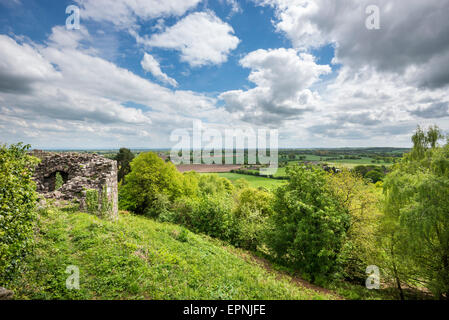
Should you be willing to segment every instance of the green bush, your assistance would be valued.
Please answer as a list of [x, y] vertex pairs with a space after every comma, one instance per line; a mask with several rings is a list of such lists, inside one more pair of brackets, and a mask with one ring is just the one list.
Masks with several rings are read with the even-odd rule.
[[374, 183], [376, 183], [383, 180], [385, 176], [384, 174], [378, 171], [374, 170], [370, 171], [365, 175], [366, 180], [367, 179], [369, 179]]
[[239, 192], [236, 201], [236, 205], [233, 213], [234, 217], [236, 233], [232, 243], [236, 246], [251, 250], [257, 250], [258, 246], [262, 244], [264, 234], [267, 228], [267, 220], [272, 214], [272, 204], [273, 198], [272, 193], [262, 190], [251, 188], [245, 188]]
[[349, 216], [346, 210], [341, 206], [339, 201], [326, 184], [326, 173], [318, 169], [296, 166], [287, 168], [287, 173], [290, 177], [288, 184], [277, 189], [274, 204], [274, 213], [271, 220], [272, 228], [267, 239], [267, 244], [278, 258], [288, 265], [309, 275], [312, 281], [328, 277], [338, 270], [338, 260], [349, 224]]
[[142, 153], [131, 162], [131, 172], [125, 178], [126, 184], [121, 187], [119, 193], [119, 204], [122, 209], [128, 210], [140, 214], [148, 212], [149, 208], [153, 207], [160, 194], [164, 194], [172, 201], [181, 196], [190, 192], [184, 188], [184, 178], [182, 174], [178, 172], [175, 166], [171, 163], [166, 163], [154, 153], [149, 152], [147, 153]]
[[[164, 194], [157, 194], [152, 206], [147, 208], [144, 213], [147, 216], [153, 218], [159, 218], [160, 216], [165, 217], [169, 214], [171, 209], [171, 205], [172, 205], [168, 196]], [[169, 220], [171, 219], [166, 219]]]
[[189, 217], [191, 229], [195, 232], [204, 233], [211, 236], [225, 240], [230, 240], [235, 233], [232, 213], [232, 198], [223, 196], [218, 194], [219, 195], [206, 195], [197, 200], [191, 208], [192, 210]]
[[393, 172], [385, 180], [384, 186], [385, 202], [385, 215], [382, 221], [382, 242], [385, 247], [386, 264], [385, 269], [396, 282], [401, 298], [404, 298], [403, 286], [404, 282], [409, 287], [424, 286], [434, 293], [436, 297], [449, 300], [449, 151], [449, 143], [439, 147], [438, 142], [442, 137], [442, 133], [438, 127], [431, 127], [425, 132], [419, 127], [412, 139], [414, 146], [411, 152], [405, 155], [401, 162], [395, 165]]
[[235, 188], [231, 181], [225, 178], [221, 177], [217, 175], [200, 175], [198, 185], [201, 194], [207, 194], [209, 195], [227, 193], [231, 193]]
[[88, 189], [90, 190], [86, 190], [86, 201], [87, 211], [88, 213], [96, 215], [98, 213], [99, 209], [99, 200], [98, 191], [95, 189]]
[[5, 280], [3, 277], [8, 278], [17, 267], [20, 260], [30, 250], [33, 237], [33, 227], [36, 217], [35, 207], [37, 199], [37, 195], [35, 191], [35, 185], [32, 179], [34, 167], [38, 163], [38, 159], [27, 155], [28, 145], [17, 144], [8, 146], [4, 145], [0, 146], [0, 276], [1, 274], [0, 282]]
[[60, 172], [57, 172], [55, 178], [55, 190], [58, 190], [63, 186], [64, 182]]

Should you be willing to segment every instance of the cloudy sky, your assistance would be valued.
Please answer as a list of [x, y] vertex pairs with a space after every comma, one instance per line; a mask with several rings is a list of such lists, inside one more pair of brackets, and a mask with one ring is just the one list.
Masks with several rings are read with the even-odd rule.
[[[174, 129], [192, 128], [192, 121], [197, 119], [210, 128], [245, 127], [279, 129], [281, 147], [314, 147], [409, 146], [411, 134], [417, 125], [437, 124], [448, 132], [449, 124], [449, 0], [147, 0], [79, 0], [67, 1], [45, 0], [0, 0], [0, 143], [27, 142], [38, 148], [117, 148], [122, 146], [149, 148], [172, 147], [169, 136]], [[74, 5], [80, 9], [80, 28], [71, 30], [66, 27], [66, 7]], [[365, 11], [372, 4], [379, 8], [380, 29], [366, 28], [367, 21], [373, 22], [372, 11]]]

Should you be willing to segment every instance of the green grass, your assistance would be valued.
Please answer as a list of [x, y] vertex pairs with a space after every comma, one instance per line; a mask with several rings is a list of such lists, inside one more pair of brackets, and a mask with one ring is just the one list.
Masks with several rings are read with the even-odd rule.
[[251, 187], [257, 188], [260, 187], [264, 187], [268, 189], [272, 189], [277, 187], [280, 186], [286, 182], [282, 180], [280, 180], [272, 179], [264, 177], [248, 175], [243, 174], [231, 173], [218, 173], [219, 176], [222, 177], [226, 178], [233, 182], [239, 179], [244, 179], [248, 181]]
[[[22, 262], [23, 269], [14, 281], [7, 283], [8, 288], [14, 290], [16, 299], [221, 299], [331, 299], [336, 297], [291, 282], [291, 278], [275, 271], [269, 271], [253, 259], [248, 259], [248, 253], [234, 248], [206, 236], [193, 234], [182, 227], [158, 222], [139, 216], [120, 214], [118, 222], [106, 221], [85, 213], [64, 211], [57, 209], [49, 209], [40, 213], [34, 253]], [[80, 271], [80, 290], [67, 290], [65, 283], [68, 276], [65, 272], [68, 265], [78, 266]]]

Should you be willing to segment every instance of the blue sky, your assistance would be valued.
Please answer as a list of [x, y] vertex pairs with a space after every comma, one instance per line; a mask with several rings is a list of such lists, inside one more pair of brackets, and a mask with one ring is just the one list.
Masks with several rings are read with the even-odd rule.
[[[171, 147], [170, 135], [175, 129], [192, 127], [192, 121], [200, 118], [206, 126], [221, 129], [243, 127], [279, 129], [281, 147], [328, 147], [409, 146], [411, 134], [417, 125], [437, 124], [447, 131], [449, 122], [448, 72], [449, 53], [447, 12], [449, 1], [412, 1], [405, 5], [403, 1], [257, 0], [137, 0], [131, 5], [125, 1], [85, 0], [66, 1], [34, 0], [0, 0], [0, 142], [27, 142], [38, 148], [66, 148]], [[80, 10], [80, 30], [66, 29], [66, 7], [76, 5]], [[370, 3], [379, 7], [380, 27], [373, 31], [365, 26], [370, 15], [364, 10]], [[412, 20], [419, 13], [420, 21]], [[432, 23], [433, 33], [427, 28]]]

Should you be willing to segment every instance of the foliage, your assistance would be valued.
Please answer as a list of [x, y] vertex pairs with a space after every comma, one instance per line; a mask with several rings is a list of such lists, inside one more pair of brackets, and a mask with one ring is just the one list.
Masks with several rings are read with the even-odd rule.
[[376, 183], [383, 180], [385, 176], [384, 174], [378, 171], [374, 170], [370, 171], [365, 175], [365, 178], [370, 180], [372, 183]]
[[266, 219], [271, 213], [272, 193], [251, 188], [237, 189], [225, 178], [221, 178], [216, 175], [199, 175], [195, 173], [188, 173], [183, 175], [193, 185], [197, 184], [198, 188], [196, 196], [184, 197], [171, 201], [167, 196], [159, 195], [152, 207], [148, 209], [148, 215], [161, 221], [175, 223], [183, 225], [195, 232], [203, 233], [229, 242], [239, 247], [255, 250], [261, 244], [266, 225]]
[[100, 203], [100, 217], [106, 218], [111, 216], [113, 208], [113, 204], [111, 200], [109, 198], [107, 189], [106, 185], [105, 187], [104, 185], [101, 194]]
[[98, 212], [99, 204], [99, 200], [98, 191], [95, 189], [88, 189], [90, 190], [86, 190], [86, 202], [87, 212], [91, 214], [97, 214]]
[[35, 208], [37, 197], [35, 190], [35, 185], [32, 180], [33, 170], [38, 161], [37, 159], [28, 155], [27, 150], [31, 147], [28, 145], [24, 146], [20, 144], [7, 146], [3, 144], [0, 148], [0, 273], [3, 279], [0, 282], [5, 280], [19, 265], [18, 264], [25, 254], [29, 252], [32, 244], [33, 225], [36, 219]]
[[255, 251], [262, 244], [267, 227], [267, 220], [272, 214], [272, 208], [273, 194], [264, 190], [260, 190], [253, 188], [244, 188], [238, 193], [235, 206], [233, 213], [237, 231], [233, 244], [239, 247]]
[[241, 178], [239, 179], [238, 179], [233, 182], [234, 186], [238, 189], [245, 189], [250, 187], [250, 184], [248, 180]]
[[113, 159], [117, 161], [118, 167], [118, 182], [120, 182], [124, 181], [124, 178], [131, 170], [130, 164], [134, 158], [134, 154], [132, 153], [130, 149], [125, 148], [121, 148], [117, 154]]
[[57, 172], [55, 176], [55, 190], [58, 190], [63, 186], [64, 182], [60, 172]]
[[426, 132], [419, 127], [412, 139], [414, 146], [410, 154], [405, 156], [401, 163], [396, 166], [394, 171], [386, 179], [384, 184], [385, 202], [385, 216], [382, 226], [388, 236], [381, 239], [390, 247], [384, 252], [389, 262], [387, 271], [396, 281], [398, 288], [403, 296], [401, 282], [405, 282], [410, 286], [416, 286], [423, 285], [432, 291], [437, 297], [449, 299], [449, 214], [449, 150], [449, 143], [442, 147], [437, 144], [442, 135], [437, 127], [432, 127]]
[[327, 175], [328, 184], [334, 196], [338, 198], [341, 205], [350, 214], [350, 224], [340, 258], [343, 267], [342, 274], [345, 279], [363, 285], [367, 276], [365, 272], [367, 266], [377, 264], [380, 254], [376, 243], [378, 226], [381, 215], [381, 195], [378, 189], [370, 183], [366, 183], [360, 175], [352, 171], [346, 170], [342, 170], [341, 172]]
[[185, 194], [189, 194], [189, 190], [184, 189], [184, 178], [182, 174], [178, 172], [175, 166], [169, 162], [165, 162], [154, 153], [150, 152], [148, 153], [142, 153], [131, 162], [131, 171], [126, 177], [126, 184], [120, 188], [119, 196], [119, 200], [121, 208], [140, 214], [143, 214], [153, 206], [160, 194], [166, 195], [171, 201]]
[[154, 200], [152, 205], [145, 210], [145, 215], [149, 217], [155, 218], [159, 218], [161, 216], [165, 216], [169, 213], [172, 204], [169, 198], [166, 194], [161, 193], [156, 195], [155, 200]]
[[[16, 299], [41, 299], [45, 300], [64, 299], [95, 300], [114, 299], [118, 300], [135, 299], [165, 300], [176, 299], [184, 300], [219, 299], [255, 300], [274, 299], [335, 299], [333, 295], [323, 293], [292, 283], [291, 278], [267, 271], [260, 265], [252, 261], [247, 261], [246, 253], [205, 236], [196, 235], [179, 226], [166, 223], [160, 223], [142, 216], [120, 214], [118, 221], [114, 222], [100, 219], [92, 215], [76, 212], [71, 214], [52, 208], [41, 212], [35, 253], [23, 261], [23, 272], [7, 287], [14, 291]], [[80, 290], [70, 290], [66, 289], [66, 268], [70, 265], [78, 266], [80, 271]]]
[[287, 185], [277, 189], [274, 202], [274, 213], [272, 217], [273, 228], [268, 238], [267, 244], [276, 255], [290, 265], [310, 275], [313, 281], [327, 277], [338, 271], [338, 260], [349, 225], [349, 216], [346, 210], [342, 208], [337, 197], [331, 192], [326, 183], [325, 173], [318, 169], [296, 166], [287, 168], [290, 179]]
[[246, 170], [246, 174], [232, 173], [233, 172], [227, 173], [218, 173], [217, 175], [221, 177], [229, 179], [238, 189], [238, 183], [236, 186], [236, 181], [243, 179], [248, 182], [250, 187], [257, 188], [261, 187], [267, 189], [271, 189], [273, 190], [279, 186], [285, 184], [285, 180], [280, 180], [248, 174], [250, 171]]
[[230, 193], [234, 190], [234, 186], [228, 179], [220, 177], [217, 175], [200, 175], [198, 184], [200, 192], [204, 195], [208, 195]]
[[108, 197], [107, 188], [104, 186], [100, 194], [97, 189], [92, 189], [86, 190], [86, 202], [87, 212], [91, 214], [96, 215], [102, 218], [106, 218], [111, 215], [113, 203]]
[[232, 209], [232, 198], [218, 194], [214, 195], [207, 194], [202, 197], [192, 205], [189, 219], [191, 224], [187, 226], [193, 231], [197, 233], [203, 233], [213, 237], [228, 241], [232, 239], [236, 231], [234, 227], [233, 218], [231, 211]]

